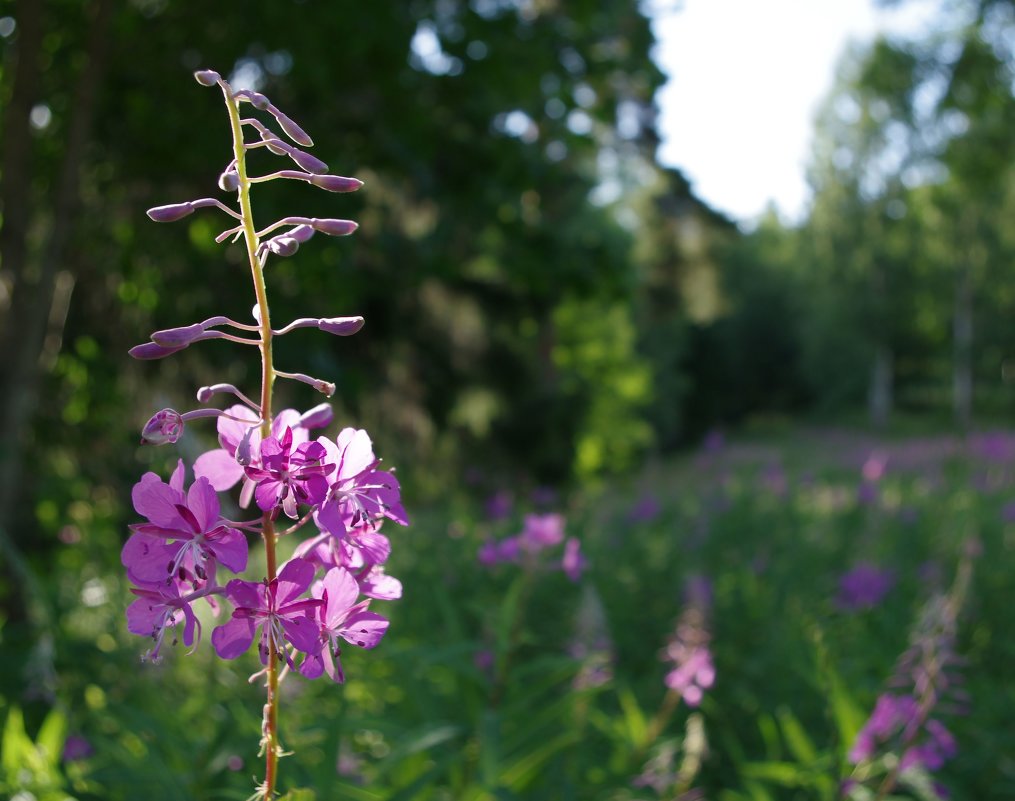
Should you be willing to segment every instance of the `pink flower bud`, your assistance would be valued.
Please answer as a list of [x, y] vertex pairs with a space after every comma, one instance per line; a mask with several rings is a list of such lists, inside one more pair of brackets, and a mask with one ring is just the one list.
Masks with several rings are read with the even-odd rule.
[[364, 318], [360, 316], [348, 317], [324, 318], [319, 320], [317, 326], [319, 329], [328, 333], [340, 336], [348, 336], [356, 333], [364, 326]]
[[128, 352], [132, 357], [141, 360], [151, 360], [164, 358], [185, 348], [187, 345], [175, 346], [172, 347], [160, 345], [154, 342], [149, 342], [131, 348]]
[[183, 433], [184, 427], [183, 419], [179, 413], [172, 409], [167, 408], [156, 413], [144, 426], [141, 436], [141, 444], [147, 444], [158, 445], [175, 443]]
[[192, 325], [156, 331], [151, 336], [151, 340], [158, 345], [170, 348], [180, 348], [188, 346], [204, 333], [205, 329], [200, 322]]
[[189, 215], [194, 212], [195, 208], [193, 203], [186, 203], [172, 204], [155, 207], [150, 209], [146, 212], [150, 219], [156, 222], [170, 222], [178, 220]]
[[331, 175], [314, 175], [309, 178], [310, 183], [331, 192], [348, 192], [355, 191], [363, 186], [363, 182], [353, 178]]
[[308, 429], [322, 428], [328, 426], [332, 422], [334, 414], [331, 405], [327, 403], [322, 403], [303, 414], [299, 420], [299, 426]]
[[211, 70], [199, 70], [194, 73], [194, 77], [197, 82], [203, 86], [208, 87], [213, 86], [222, 78], [218, 72]]
[[333, 236], [343, 236], [351, 234], [358, 228], [358, 224], [352, 221], [337, 219], [318, 219], [314, 218], [312, 222], [313, 229], [322, 233]]

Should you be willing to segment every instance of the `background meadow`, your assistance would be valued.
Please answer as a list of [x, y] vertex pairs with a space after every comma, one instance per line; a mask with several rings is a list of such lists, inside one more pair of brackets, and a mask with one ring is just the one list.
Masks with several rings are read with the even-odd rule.
[[[1010, 798], [1015, 794], [1010, 577], [1015, 566], [1015, 436], [1012, 432], [1012, 256], [1015, 5], [1002, 0], [942, 3], [925, 37], [858, 44], [847, 52], [816, 127], [810, 210], [798, 225], [770, 216], [743, 226], [706, 206], [679, 171], [658, 166], [654, 97], [665, 78], [653, 60], [653, 15], [681, 13], [661, 3], [415, 0], [409, 3], [220, 2], [213, 11], [167, 0], [0, 0], [0, 752], [0, 797], [18, 800], [247, 798], [252, 791], [263, 689], [247, 682], [254, 660], [226, 663], [178, 644], [158, 666], [138, 662], [148, 643], [126, 632], [127, 585], [120, 562], [135, 480], [213, 446], [214, 432], [195, 423], [176, 447], [138, 448], [138, 433], [153, 408], [189, 408], [198, 385], [257, 381], [255, 366], [222, 342], [202, 343], [164, 362], [132, 362], [125, 352], [154, 331], [222, 313], [245, 320], [252, 302], [241, 249], [215, 245], [216, 224], [200, 214], [175, 227], [150, 224], [144, 208], [210, 194], [229, 145], [222, 107], [188, 77], [205, 66], [263, 90], [315, 135], [318, 156], [367, 184], [356, 196], [321, 196], [302, 186], [270, 186], [256, 198], [265, 220], [292, 210], [358, 220], [356, 236], [312, 244], [267, 276], [276, 317], [363, 315], [367, 326], [353, 339], [287, 336], [276, 358], [336, 381], [336, 425], [368, 428], [386, 467], [396, 465], [412, 527], [397, 531], [389, 571], [404, 583], [404, 599], [383, 605], [392, 629], [375, 651], [344, 650], [345, 686], [287, 680], [282, 708], [282, 785], [290, 799], [763, 799]], [[948, 734], [920, 726], [921, 758], [907, 761], [904, 733], [872, 734], [871, 716], [884, 693], [912, 694]], [[285, 388], [278, 407], [316, 405], [310, 388]]]

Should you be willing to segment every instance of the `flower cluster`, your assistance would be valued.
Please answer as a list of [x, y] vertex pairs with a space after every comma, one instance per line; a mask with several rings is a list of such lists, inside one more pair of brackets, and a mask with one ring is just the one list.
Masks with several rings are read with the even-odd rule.
[[489, 540], [481, 546], [478, 556], [479, 563], [488, 567], [506, 563], [534, 566], [540, 564], [546, 552], [563, 544], [562, 552], [556, 564], [571, 580], [578, 582], [586, 566], [586, 560], [581, 551], [580, 542], [577, 538], [564, 536], [565, 519], [559, 514], [526, 515], [522, 532], [499, 540]]
[[663, 658], [672, 665], [664, 679], [667, 688], [678, 695], [689, 707], [698, 707], [703, 699], [705, 691], [711, 688], [715, 680], [715, 670], [709, 645], [711, 638], [708, 622], [712, 598], [711, 583], [704, 576], [691, 576], [686, 591], [686, 605], [677, 624], [676, 632], [663, 652]]
[[872, 714], [861, 729], [848, 754], [849, 761], [856, 767], [846, 786], [847, 791], [875, 780], [886, 794], [899, 782], [930, 786], [936, 795], [945, 796], [945, 791], [927, 780], [926, 775], [937, 771], [958, 752], [956, 739], [940, 720], [931, 716], [937, 713], [963, 713], [968, 702], [959, 671], [962, 661], [955, 651], [957, 620], [971, 574], [971, 559], [975, 554], [975, 545], [970, 547], [960, 565], [954, 585], [948, 593], [937, 593], [927, 603], [914, 630], [910, 646], [900, 658], [890, 684], [896, 691], [885, 692], [878, 696]]
[[[146, 473], [132, 490], [133, 506], [145, 521], [133, 525], [121, 557], [137, 598], [127, 610], [128, 630], [155, 641], [147, 657], [158, 660], [168, 632], [182, 628], [183, 644], [196, 647], [202, 628], [193, 605], [202, 599], [215, 615], [223, 615], [223, 600], [233, 608], [209, 638], [219, 657], [232, 660], [247, 651], [256, 638], [262, 664], [282, 662], [310, 679], [324, 674], [343, 682], [339, 641], [369, 649], [378, 644], [389, 622], [369, 608], [373, 599], [393, 600], [401, 596], [401, 583], [383, 572], [391, 545], [380, 529], [385, 518], [407, 526], [398, 481], [391, 471], [381, 470], [367, 432], [345, 427], [334, 440], [311, 433], [331, 423], [332, 409], [325, 403], [303, 414], [290, 409], [271, 414], [269, 377], [257, 404], [229, 383], [203, 387], [196, 394], [202, 404], [223, 393], [242, 401], [223, 409], [204, 407], [183, 413], [167, 408], [156, 413], [142, 428], [142, 444], [176, 443], [189, 420], [217, 417], [219, 446], [196, 458], [190, 487], [182, 460], [167, 483], [154, 473]], [[304, 130], [257, 91], [234, 91], [216, 72], [202, 71], [194, 75], [201, 85], [221, 87], [236, 130], [253, 130], [256, 141], [234, 141], [236, 156], [220, 175], [219, 188], [237, 194], [239, 210], [209, 198], [152, 208], [147, 215], [157, 222], [177, 220], [205, 207], [219, 208], [239, 223], [220, 234], [217, 241], [244, 238], [251, 256], [257, 302], [252, 326], [220, 316], [151, 334], [151, 341], [130, 350], [137, 359], [163, 358], [204, 339], [219, 338], [260, 347], [266, 375], [298, 380], [330, 395], [335, 391], [331, 382], [276, 370], [270, 361], [270, 339], [298, 328], [313, 327], [341, 336], [355, 334], [363, 325], [362, 317], [301, 318], [280, 329], [270, 328], [262, 271], [269, 256], [290, 256], [315, 233], [342, 235], [354, 232], [356, 224], [347, 220], [286, 217], [256, 232], [250, 216], [249, 186], [277, 178], [301, 180], [329, 191], [352, 191], [362, 186], [359, 180], [326, 174], [328, 165], [299, 148], [313, 145]], [[292, 160], [298, 167], [258, 177], [247, 176], [245, 154], [261, 147]], [[221, 576], [243, 574], [248, 565], [248, 535], [255, 535], [267, 545], [268, 575], [259, 582]], [[219, 494], [239, 486], [239, 507], [257, 506], [261, 519], [237, 522], [223, 516]], [[275, 564], [275, 544], [282, 536], [293, 540], [304, 526], [312, 532], [296, 545], [291, 561]], [[257, 118], [238, 118], [242, 102], [270, 115], [292, 145]], [[275, 522], [283, 515], [293, 523], [277, 532]]]

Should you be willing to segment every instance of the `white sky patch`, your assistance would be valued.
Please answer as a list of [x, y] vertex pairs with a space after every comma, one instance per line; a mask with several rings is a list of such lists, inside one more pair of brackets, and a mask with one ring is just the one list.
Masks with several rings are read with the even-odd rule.
[[879, 30], [915, 32], [924, 25], [937, 4], [934, 0], [911, 0], [896, 11], [875, 10], [870, 0], [685, 0], [677, 11], [661, 14], [652, 21], [658, 45], [653, 57], [670, 79], [656, 97], [660, 109], [659, 126], [663, 141], [658, 154], [661, 164], [681, 168], [698, 196], [717, 209], [740, 221], [754, 221], [771, 202], [791, 222], [803, 218], [809, 193], [804, 175], [811, 148], [813, 124], [819, 105], [833, 85], [836, 64], [850, 41], [870, 41]]

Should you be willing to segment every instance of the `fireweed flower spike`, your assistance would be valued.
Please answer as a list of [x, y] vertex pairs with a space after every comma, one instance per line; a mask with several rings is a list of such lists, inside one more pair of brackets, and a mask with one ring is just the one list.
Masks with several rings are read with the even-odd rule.
[[[181, 626], [183, 643], [196, 649], [202, 636], [196, 604], [203, 601], [220, 620], [211, 637], [213, 649], [223, 660], [240, 658], [257, 637], [267, 693], [260, 737], [266, 772], [255, 796], [266, 801], [276, 795], [280, 745], [278, 720], [279, 682], [296, 671], [309, 680], [325, 674], [340, 684], [344, 679], [338, 644], [340, 640], [368, 649], [379, 645], [389, 621], [367, 607], [373, 601], [401, 598], [402, 583], [383, 572], [392, 544], [379, 530], [385, 518], [408, 525], [394, 473], [380, 470], [367, 432], [345, 427], [334, 442], [324, 436], [312, 441], [311, 431], [330, 425], [335, 414], [327, 403], [301, 413], [292, 409], [272, 412], [272, 386], [277, 377], [305, 383], [330, 396], [336, 385], [324, 379], [276, 370], [273, 362], [272, 339], [299, 328], [314, 328], [336, 336], [351, 336], [363, 328], [363, 317], [298, 318], [279, 330], [272, 329], [264, 270], [272, 256], [291, 256], [317, 233], [343, 237], [356, 231], [356, 222], [328, 217], [287, 216], [259, 231], [253, 221], [251, 186], [277, 179], [294, 179], [330, 192], [353, 192], [363, 185], [358, 179], [326, 174], [328, 165], [303, 150], [314, 144], [303, 128], [258, 92], [236, 91], [214, 70], [200, 70], [194, 75], [199, 85], [221, 89], [232, 134], [232, 158], [217, 178], [220, 189], [235, 194], [235, 206], [210, 197], [153, 207], [147, 215], [156, 222], [178, 221], [203, 208], [217, 208], [237, 222], [215, 239], [245, 242], [255, 301], [252, 324], [239, 323], [223, 316], [153, 332], [150, 341], [132, 348], [129, 355], [142, 360], [163, 359], [204, 340], [215, 339], [256, 346], [261, 355], [260, 391], [248, 395], [230, 383], [214, 383], [197, 390], [198, 403], [206, 404], [223, 392], [240, 401], [223, 409], [205, 407], [185, 412], [162, 408], [142, 428], [142, 444], [175, 444], [189, 421], [216, 417], [218, 446], [198, 456], [192, 467], [194, 482], [185, 487], [186, 465], [181, 461], [167, 483], [154, 473], [146, 473], [132, 490], [134, 508], [145, 521], [133, 524], [120, 556], [136, 597], [127, 610], [128, 631], [154, 640], [146, 658], [159, 660], [166, 642], [176, 643]], [[241, 577], [219, 584], [218, 569], [241, 574], [248, 566], [248, 534], [258, 534], [264, 547], [264, 572], [251, 581]], [[238, 489], [240, 508], [256, 502], [260, 519], [236, 522], [222, 518], [219, 493]], [[246, 155], [252, 151], [292, 160], [297, 167], [255, 177], [248, 175]], [[281, 536], [296, 538], [294, 559], [279, 566], [275, 542]], [[240, 118], [242, 102], [270, 116], [269, 126], [254, 117]], [[295, 521], [280, 531], [275, 526], [280, 512]], [[256, 134], [255, 141], [245, 141], [244, 132]]]

